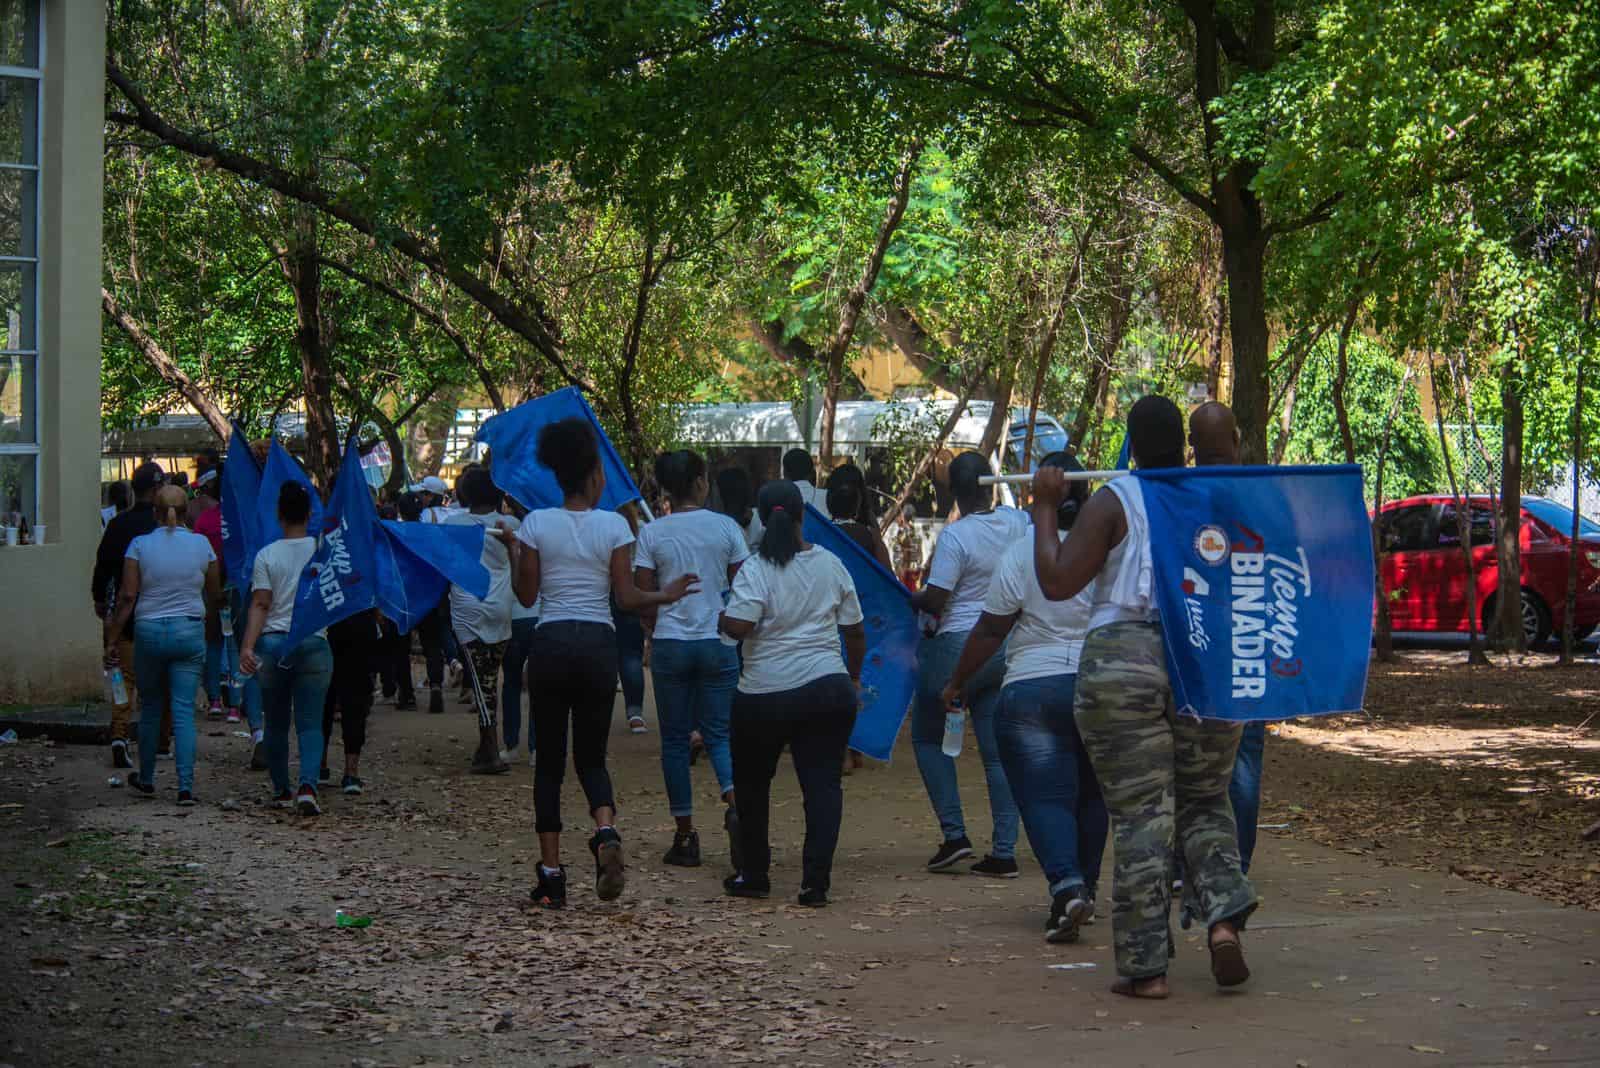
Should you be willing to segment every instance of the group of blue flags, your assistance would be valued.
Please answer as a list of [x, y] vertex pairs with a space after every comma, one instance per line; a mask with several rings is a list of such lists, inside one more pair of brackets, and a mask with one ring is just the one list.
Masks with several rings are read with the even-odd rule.
[[291, 644], [352, 615], [377, 606], [405, 634], [437, 605], [452, 581], [480, 598], [487, 595], [490, 578], [482, 564], [483, 528], [476, 525], [441, 525], [379, 521], [354, 436], [349, 442], [328, 503], [324, 505], [303, 469], [275, 438], [270, 441], [265, 463], [259, 468], [241, 429], [235, 425], [223, 467], [222, 524], [224, 563], [229, 582], [237, 589], [248, 592], [256, 552], [282, 535], [277, 518], [278, 497], [285, 482], [300, 482], [311, 492], [312, 514], [307, 530], [320, 541], [300, 578], [289, 636]]

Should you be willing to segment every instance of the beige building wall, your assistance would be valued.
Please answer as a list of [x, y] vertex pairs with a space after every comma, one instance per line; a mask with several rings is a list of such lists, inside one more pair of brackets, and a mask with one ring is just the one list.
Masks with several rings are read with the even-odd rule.
[[100, 367], [100, 305], [105, 37], [103, 0], [44, 0], [40, 166], [39, 443], [39, 521], [48, 527], [45, 545], [0, 549], [0, 703], [73, 701], [101, 693], [99, 626], [89, 605], [89, 578], [99, 537]]

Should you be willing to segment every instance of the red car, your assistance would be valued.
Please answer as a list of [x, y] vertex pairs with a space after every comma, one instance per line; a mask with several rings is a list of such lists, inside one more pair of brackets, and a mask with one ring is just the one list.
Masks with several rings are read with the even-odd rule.
[[[1435, 494], [1388, 503], [1382, 509], [1379, 528], [1380, 570], [1383, 590], [1389, 595], [1393, 631], [1468, 631], [1468, 610], [1476, 611], [1483, 629], [1492, 621], [1498, 589], [1498, 571], [1494, 544], [1495, 518], [1489, 497], [1468, 497], [1477, 590], [1469, 600], [1467, 568], [1461, 546], [1461, 526], [1453, 498]], [[1530, 645], [1544, 642], [1563, 624], [1572, 510], [1546, 498], [1523, 497], [1520, 539], [1522, 566], [1521, 616]], [[1578, 585], [1574, 631], [1581, 638], [1600, 626], [1600, 525], [1581, 519]]]

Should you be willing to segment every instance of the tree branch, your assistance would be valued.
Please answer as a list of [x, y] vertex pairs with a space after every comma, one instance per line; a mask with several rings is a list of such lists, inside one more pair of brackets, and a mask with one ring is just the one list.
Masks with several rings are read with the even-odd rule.
[[120, 305], [109, 290], [102, 286], [102, 307], [105, 313], [127, 336], [165, 382], [174, 387], [205, 420], [220, 440], [227, 441], [231, 431], [229, 420], [218, 405], [185, 373], [140, 322]]

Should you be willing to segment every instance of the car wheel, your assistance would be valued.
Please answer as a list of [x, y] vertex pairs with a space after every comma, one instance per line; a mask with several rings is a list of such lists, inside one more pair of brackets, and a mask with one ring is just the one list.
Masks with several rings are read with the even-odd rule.
[[1549, 639], [1552, 628], [1550, 613], [1540, 598], [1535, 594], [1527, 590], [1522, 590], [1520, 599], [1522, 623], [1525, 639], [1529, 648], [1537, 648]]

